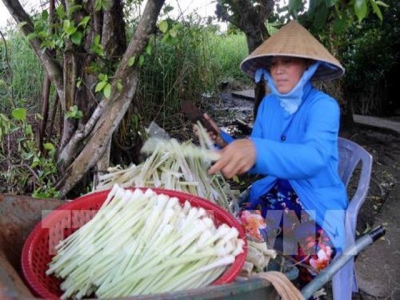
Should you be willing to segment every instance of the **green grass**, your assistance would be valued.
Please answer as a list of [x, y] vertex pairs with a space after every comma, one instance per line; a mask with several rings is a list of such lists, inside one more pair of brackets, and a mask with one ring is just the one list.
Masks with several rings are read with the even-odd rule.
[[[44, 72], [38, 60], [24, 37], [20, 33], [14, 32], [9, 32], [7, 41], [1, 43], [0, 60], [0, 75], [2, 79], [2, 85], [0, 90], [1, 100], [0, 104], [1, 110], [5, 112], [10, 111], [13, 105], [20, 107], [27, 107], [31, 109], [31, 112], [37, 112], [40, 107], [42, 92], [42, 88]], [[7, 51], [4, 50], [7, 44]]]
[[231, 81], [231, 80], [248, 82], [247, 76], [241, 71], [239, 67], [241, 62], [248, 54], [246, 39], [242, 33], [238, 35], [215, 35], [211, 36], [209, 41], [212, 51], [210, 54], [210, 61], [213, 66], [215, 66], [215, 70], [220, 80], [226, 80]]
[[199, 28], [194, 25], [181, 28], [176, 43], [164, 43], [159, 41], [155, 42], [151, 55], [147, 56], [141, 70], [138, 95], [142, 100], [138, 102], [143, 103], [149, 120], [156, 119], [162, 124], [171, 116], [179, 112], [181, 99], [198, 101], [205, 95], [213, 99], [217, 98], [220, 91], [221, 84], [225, 82], [237, 82], [250, 83], [250, 79], [239, 69], [240, 62], [248, 55], [245, 35], [223, 35], [217, 34], [213, 31], [203, 27]]
[[[154, 42], [152, 53], [147, 55], [141, 69], [137, 94], [137, 100], [143, 104], [146, 112], [151, 112], [149, 118], [160, 117], [164, 119], [179, 111], [181, 99], [195, 100], [206, 94], [215, 97], [220, 91], [220, 84], [224, 82], [249, 82], [249, 78], [240, 71], [239, 67], [240, 63], [248, 54], [245, 36], [242, 34], [234, 35], [218, 34], [211, 28], [200, 26], [194, 22], [181, 27], [177, 39], [174, 43], [165, 43], [158, 40]], [[0, 60], [1, 65], [0, 72], [2, 80], [0, 84], [1, 107], [3, 111], [8, 111], [12, 105], [27, 107], [36, 112], [40, 109], [44, 71], [25, 38], [19, 32], [9, 32], [7, 41], [8, 53], [6, 58], [3, 42]]]

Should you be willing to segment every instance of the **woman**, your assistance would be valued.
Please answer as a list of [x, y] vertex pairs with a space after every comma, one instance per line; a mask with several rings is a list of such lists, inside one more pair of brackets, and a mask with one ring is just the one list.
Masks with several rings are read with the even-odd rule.
[[313, 86], [313, 82], [338, 78], [344, 74], [343, 67], [311, 34], [295, 21], [291, 21], [262, 44], [241, 63], [241, 69], [258, 82], [264, 77], [271, 92], [261, 101], [251, 135], [248, 139], [233, 139], [222, 131], [220, 136], [228, 145], [221, 149], [221, 158], [210, 168], [209, 173], [221, 172], [228, 178], [247, 172], [266, 175], [252, 185], [249, 191], [249, 202], [248, 209], [261, 209], [270, 230], [279, 227], [279, 235], [283, 240], [282, 251], [292, 256], [308, 268], [301, 268], [301, 285], [306, 284], [316, 273], [327, 265], [332, 257], [334, 250], [341, 251], [346, 245], [344, 231], [344, 213], [348, 204], [346, 190], [338, 174], [338, 148], [337, 143], [339, 127], [340, 111], [337, 101]]

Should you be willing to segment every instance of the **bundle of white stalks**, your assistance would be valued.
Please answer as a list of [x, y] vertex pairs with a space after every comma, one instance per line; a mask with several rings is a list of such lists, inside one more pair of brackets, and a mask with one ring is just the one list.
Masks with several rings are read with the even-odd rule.
[[56, 246], [57, 253], [49, 264], [47, 275], [53, 274], [63, 280], [61, 288], [64, 292], [61, 298], [81, 298], [95, 295], [99, 298], [115, 298], [175, 291], [203, 287], [209, 285], [221, 276], [243, 250], [244, 241], [238, 237], [238, 230], [223, 223], [218, 228], [204, 209], [192, 206], [188, 200], [182, 205], [177, 198], [155, 193], [151, 188], [144, 191], [140, 189], [126, 190], [115, 184], [98, 213], [87, 223]]
[[124, 170], [118, 166], [114, 168], [109, 168], [108, 173], [99, 176], [99, 184], [94, 188], [97, 190], [111, 189], [114, 184], [118, 184], [123, 187], [140, 187], [161, 188], [180, 191], [196, 195], [209, 200], [228, 211], [232, 212], [229, 202], [234, 197], [229, 185], [221, 174], [209, 175], [208, 170], [212, 162], [219, 158], [219, 153], [214, 148], [213, 144], [204, 128], [198, 123], [198, 132], [200, 147], [189, 141], [181, 143], [174, 139], [149, 138], [145, 143], [141, 151], [149, 155], [145, 161], [137, 165], [133, 164]]
[[266, 242], [257, 242], [248, 240], [248, 249], [245, 263], [241, 271], [241, 276], [245, 277], [249, 277], [251, 275], [255, 273], [265, 272], [269, 265], [270, 259], [274, 259], [278, 256], [276, 250], [267, 248]]

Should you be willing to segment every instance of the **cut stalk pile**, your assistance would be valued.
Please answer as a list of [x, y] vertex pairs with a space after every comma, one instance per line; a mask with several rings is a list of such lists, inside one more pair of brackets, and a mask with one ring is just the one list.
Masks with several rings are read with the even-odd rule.
[[180, 191], [196, 195], [209, 200], [228, 211], [232, 211], [229, 206], [231, 201], [234, 197], [229, 185], [221, 174], [210, 176], [208, 172], [211, 162], [217, 160], [219, 156], [218, 152], [214, 151], [213, 145], [203, 127], [199, 123], [199, 135], [200, 147], [196, 146], [191, 141], [180, 143], [175, 139], [169, 139], [149, 138], [143, 147], [141, 151], [150, 155], [145, 161], [137, 165], [132, 165], [125, 169], [118, 167], [108, 169], [108, 173], [99, 176], [99, 183], [95, 190], [111, 189], [114, 184], [118, 184], [123, 187], [150, 187], [161, 188]]
[[182, 206], [177, 198], [161, 194], [157, 195], [153, 190], [148, 189], [144, 192], [140, 189], [130, 191], [115, 185], [100, 209], [92, 219], [56, 246], [57, 253], [50, 263], [46, 275], [52, 274], [64, 279], [61, 288], [64, 292], [62, 299], [73, 297], [78, 299], [95, 294], [98, 298], [109, 298], [168, 292], [207, 286], [221, 276], [229, 265], [233, 263], [237, 255], [243, 252], [244, 241], [238, 237], [239, 231], [235, 228], [222, 223], [218, 228], [203, 208], [192, 207], [188, 199]]

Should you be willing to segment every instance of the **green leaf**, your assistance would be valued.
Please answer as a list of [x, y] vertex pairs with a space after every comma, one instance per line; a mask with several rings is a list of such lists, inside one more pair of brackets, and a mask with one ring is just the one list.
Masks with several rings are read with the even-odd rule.
[[77, 106], [78, 105], [73, 105], [75, 106], [70, 107], [68, 112], [66, 112], [67, 119], [70, 118], [78, 119], [82, 118], [83, 114], [82, 111], [79, 110]]
[[159, 28], [162, 33], [166, 33], [168, 29], [168, 22], [166, 20], [162, 20], [164, 21], [161, 21], [158, 27], [159, 27]]
[[91, 48], [92, 51], [99, 56], [102, 57], [104, 56], [104, 52], [101, 46], [101, 45], [98, 47]]
[[300, 9], [302, 4], [302, 0], [289, 0], [289, 4], [288, 7], [289, 11], [296, 11]]
[[57, 47], [58, 46], [59, 48], [63, 48], [64, 44], [64, 42], [62, 38], [58, 38], [60, 39], [57, 39], [55, 43]]
[[46, 143], [42, 146], [44, 146], [44, 149], [48, 150], [50, 154], [54, 154], [56, 150], [53, 144], [51, 143]]
[[104, 89], [104, 88], [107, 84], [107, 82], [105, 81], [101, 81], [96, 85], [95, 92], [98, 92]]
[[139, 60], [139, 66], [142, 66], [145, 60], [144, 56], [142, 55], [140, 55]]
[[354, 5], [354, 7], [355, 13], [360, 23], [366, 16], [368, 11], [367, 1], [365, 0], [355, 0]]
[[23, 108], [17, 108], [12, 111], [12, 116], [17, 120], [18, 120], [22, 121], [26, 119], [27, 114], [27, 110]]
[[28, 136], [29, 135], [33, 133], [32, 127], [29, 123], [28, 126], [27, 124], [25, 128], [25, 132]]
[[23, 153], [22, 156], [25, 160], [29, 160], [35, 155], [31, 152], [27, 152], [29, 153]]
[[79, 24], [78, 27], [81, 26], [84, 28], [86, 28], [88, 23], [90, 19], [90, 16], [87, 16], [83, 18]]
[[119, 93], [120, 92], [123, 90], [123, 86], [121, 82], [122, 81], [118, 81], [116, 86]]
[[67, 32], [68, 28], [71, 26], [71, 22], [68, 20], [64, 20], [63, 23], [63, 31], [66, 32]]
[[381, 21], [383, 21], [383, 17], [380, 9], [375, 1], [376, 0], [370, 0], [370, 3], [373, 9], [373, 11], [378, 17]]
[[83, 36], [82, 32], [78, 31], [77, 31], [71, 35], [71, 41], [76, 45], [80, 45], [82, 40], [82, 36]]
[[[21, 143], [27, 140], [27, 138], [25, 137], [19, 137], [21, 138], [17, 138], [17, 143]], [[13, 132], [19, 130], [19, 128], [15, 128], [17, 129], [13, 130]]]
[[335, 33], [338, 34], [342, 33], [347, 27], [347, 23], [345, 18], [337, 18], [334, 23], [334, 24], [333, 28]]
[[42, 115], [39, 113], [35, 113], [35, 118], [39, 120], [43, 120], [44, 119]]
[[66, 31], [65, 31], [67, 35], [71, 36], [73, 34], [77, 31], [77, 28], [72, 25], [73, 26], [68, 27]]
[[315, 10], [314, 23], [315, 28], [322, 28], [323, 26], [326, 22], [328, 15], [328, 8], [323, 4], [322, 4]]
[[100, 35], [96, 35], [94, 39], [94, 42], [97, 46], [100, 42]]
[[111, 84], [107, 83], [106, 83], [105, 87], [104, 85], [103, 93], [106, 98], [109, 99], [111, 95]]
[[96, 11], [105, 10], [105, 11], [109, 9], [109, 1], [105, 0], [96, 0], [95, 3], [95, 9]]
[[375, 1], [376, 4], [380, 6], [382, 6], [388, 8], [389, 6], [389, 5], [381, 1]]
[[39, 37], [42, 38], [42, 39], [47, 37], [48, 35], [49, 34], [45, 31], [39, 31], [38, 34]]
[[317, 6], [316, 0], [309, 0], [309, 7], [308, 14], [312, 15]]
[[91, 50], [98, 55], [102, 57], [104, 56], [103, 48], [101, 44], [100, 43], [100, 36], [98, 35], [96, 35], [94, 39], [93, 44], [91, 46]]
[[150, 55], [151, 55], [152, 49], [152, 47], [149, 43], [146, 48], [146, 53]]
[[46, 143], [42, 146], [44, 146], [44, 149], [49, 150], [54, 150], [55, 148], [53, 144], [51, 143]]
[[45, 192], [40, 192], [40, 191], [38, 188], [37, 191], [36, 189], [32, 195], [32, 198], [39, 199], [44, 199], [49, 198], [49, 195]]
[[43, 21], [47, 21], [49, 15], [47, 10], [43, 10], [41, 16], [41, 17]]
[[136, 58], [136, 56], [132, 56], [129, 60], [128, 62], [128, 66], [130, 67], [134, 65]]
[[73, 5], [70, 5], [68, 9], [69, 16], [70, 15], [71, 15], [77, 10], [81, 9], [82, 7], [81, 5], [77, 4]]
[[37, 34], [36, 32], [33, 32], [27, 35], [27, 39], [30, 40], [39, 36]]
[[9, 118], [4, 114], [2, 113], [0, 113], [0, 121], [8, 123], [10, 122]]
[[108, 81], [108, 76], [106, 74], [100, 73], [98, 77], [101, 81]]
[[169, 5], [166, 5], [163, 10], [163, 14], [166, 14], [174, 10], [174, 7]]
[[169, 43], [173, 45], [177, 45], [180, 41], [180, 39], [176, 37], [171, 37], [170, 35]]
[[59, 5], [58, 7], [57, 5], [56, 12], [60, 19], [65, 19], [66, 15], [64, 8], [62, 5]]
[[326, 0], [325, 3], [327, 7], [329, 7], [333, 6], [337, 3], [338, 3], [339, 0]]
[[177, 30], [176, 32], [175, 28], [172, 28], [169, 32], [169, 33], [171, 36], [172, 37], [176, 37], [177, 35]]

